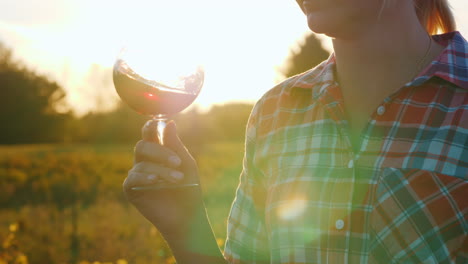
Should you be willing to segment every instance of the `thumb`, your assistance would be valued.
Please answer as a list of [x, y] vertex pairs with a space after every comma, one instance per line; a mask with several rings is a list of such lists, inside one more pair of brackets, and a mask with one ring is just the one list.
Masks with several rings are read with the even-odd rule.
[[189, 152], [178, 136], [177, 134], [177, 130], [175, 122], [171, 120], [167, 123], [164, 134], [164, 145], [172, 150], [183, 160], [193, 160], [193, 159]]
[[169, 148], [177, 154], [182, 161], [181, 169], [185, 174], [185, 182], [194, 183], [199, 183], [198, 172], [198, 168], [196, 162], [178, 136], [176, 126], [174, 122], [170, 120], [167, 124], [164, 135], [164, 146]]

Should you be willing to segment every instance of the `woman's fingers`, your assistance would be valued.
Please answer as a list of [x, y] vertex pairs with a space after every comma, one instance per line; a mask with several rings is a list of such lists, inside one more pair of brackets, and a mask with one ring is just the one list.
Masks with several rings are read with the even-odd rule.
[[[161, 180], [172, 183], [177, 183], [181, 181], [184, 177], [183, 173], [177, 170], [170, 168], [161, 166], [157, 164], [150, 162], [143, 161], [138, 163], [129, 171], [129, 175], [132, 173], [151, 175], [155, 176], [157, 180]], [[138, 183], [146, 180], [138, 178]]]
[[127, 177], [123, 183], [123, 187], [126, 192], [130, 191], [133, 187], [146, 186], [155, 184], [161, 181], [158, 176], [159, 175], [153, 174], [141, 173], [134, 171], [130, 170]]
[[179, 166], [182, 162], [179, 156], [173, 151], [169, 148], [161, 146], [158, 141], [157, 130], [157, 121], [153, 120], [149, 120], [142, 128], [142, 140], [137, 143], [135, 147], [135, 156], [134, 165], [142, 161], [149, 161], [166, 165], [175, 168]]
[[177, 135], [175, 124], [172, 121], [168, 122], [165, 132], [165, 139], [164, 145], [160, 145], [156, 139], [156, 121], [148, 122], [142, 129], [142, 135], [143, 139], [138, 142], [135, 147], [135, 154], [134, 167], [131, 171], [140, 173], [144, 173], [148, 175], [155, 174], [161, 179], [169, 183], [198, 183], [197, 168], [196, 163]]
[[191, 160], [192, 158], [185, 146], [181, 141], [177, 134], [176, 124], [172, 121], [170, 121], [167, 125], [165, 131], [164, 138], [165, 136], [165, 144], [168, 148], [173, 150], [182, 160]]
[[170, 149], [164, 147], [155, 142], [151, 142], [143, 140], [140, 140], [135, 147], [135, 164], [144, 161], [148, 161], [161, 164], [166, 165], [173, 168], [177, 168], [181, 164], [181, 160], [175, 152]]

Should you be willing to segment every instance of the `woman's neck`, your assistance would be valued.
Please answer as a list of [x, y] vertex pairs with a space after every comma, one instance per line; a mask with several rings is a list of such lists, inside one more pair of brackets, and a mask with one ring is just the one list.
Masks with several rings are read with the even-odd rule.
[[377, 23], [364, 29], [360, 33], [349, 38], [343, 39], [337, 38], [333, 39], [333, 43], [336, 59], [338, 80], [343, 89], [352, 89], [350, 90], [371, 88], [388, 89], [397, 88], [414, 78], [419, 71], [433, 58], [443, 49], [435, 43], [421, 25], [413, 12], [404, 13], [401, 9], [398, 15], [399, 19], [392, 18], [390, 13], [383, 12]]

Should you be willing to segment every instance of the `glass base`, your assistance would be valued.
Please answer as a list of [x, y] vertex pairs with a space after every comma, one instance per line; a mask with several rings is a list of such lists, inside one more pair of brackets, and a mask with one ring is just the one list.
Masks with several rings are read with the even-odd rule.
[[153, 185], [145, 186], [132, 187], [131, 190], [151, 190], [170, 189], [175, 189], [191, 187], [196, 187], [200, 185], [198, 183], [194, 183], [192, 184], [157, 184]]

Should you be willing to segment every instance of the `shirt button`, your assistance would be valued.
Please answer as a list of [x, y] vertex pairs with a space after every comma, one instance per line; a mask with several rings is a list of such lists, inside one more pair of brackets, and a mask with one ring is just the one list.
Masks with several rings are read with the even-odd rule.
[[338, 219], [335, 223], [335, 225], [336, 229], [340, 230], [344, 228], [344, 221], [342, 219]]
[[348, 168], [353, 168], [354, 166], [354, 161], [352, 160], [350, 160], [348, 164]]
[[384, 114], [386, 110], [385, 106], [379, 106], [377, 110], [377, 114], [381, 116], [382, 115]]

